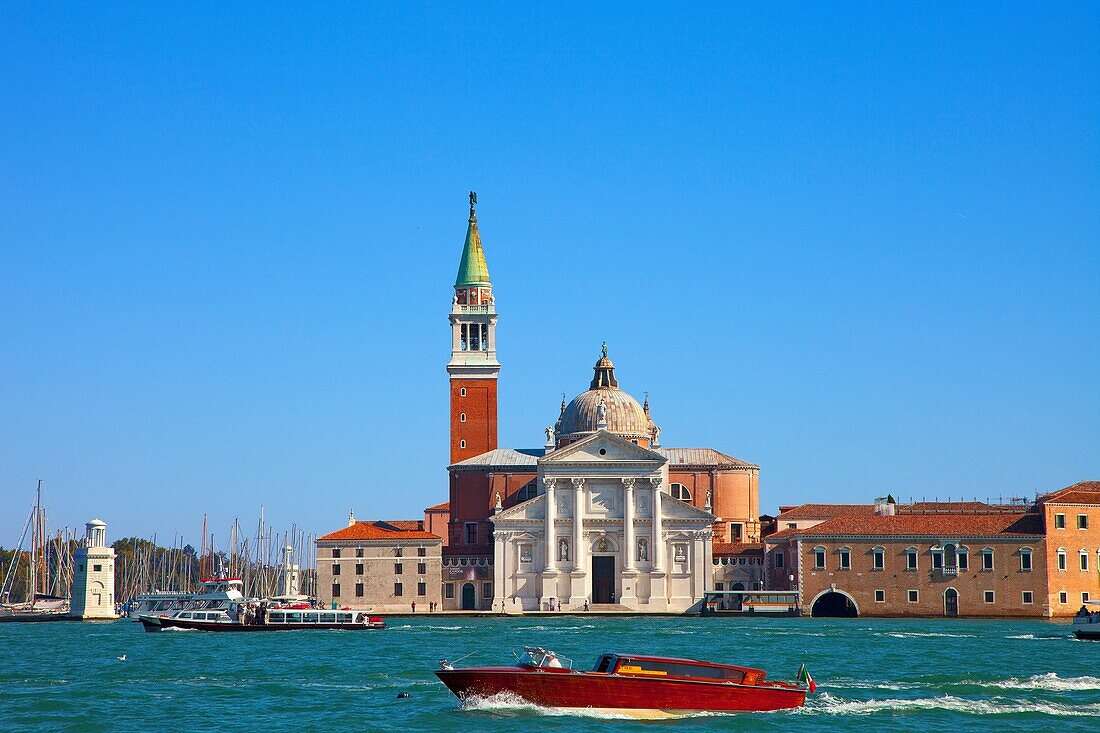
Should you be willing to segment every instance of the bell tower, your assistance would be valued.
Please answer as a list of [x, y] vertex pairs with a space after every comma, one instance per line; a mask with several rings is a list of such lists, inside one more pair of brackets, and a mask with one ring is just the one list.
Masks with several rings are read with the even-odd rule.
[[479, 233], [475, 207], [477, 203], [476, 193], [471, 191], [468, 228], [455, 285], [449, 319], [452, 332], [452, 349], [447, 368], [450, 380], [450, 460], [452, 464], [497, 448], [497, 383], [500, 367], [496, 357], [496, 342], [495, 331], [497, 320], [493, 290]]

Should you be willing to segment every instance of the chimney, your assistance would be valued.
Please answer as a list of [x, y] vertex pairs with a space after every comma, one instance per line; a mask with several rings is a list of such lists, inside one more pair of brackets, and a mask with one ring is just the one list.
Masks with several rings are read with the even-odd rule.
[[895, 501], [891, 495], [886, 497], [875, 498], [874, 513], [880, 516], [895, 516]]

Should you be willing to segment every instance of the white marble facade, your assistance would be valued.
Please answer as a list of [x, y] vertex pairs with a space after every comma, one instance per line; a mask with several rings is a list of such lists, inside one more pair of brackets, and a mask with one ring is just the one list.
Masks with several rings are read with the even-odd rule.
[[509, 612], [548, 609], [551, 602], [568, 610], [582, 608], [585, 603], [614, 603], [641, 611], [687, 611], [698, 607], [711, 584], [713, 515], [675, 499], [668, 492], [668, 459], [617, 435], [603, 431], [539, 458], [536, 477], [542, 494], [493, 516], [495, 544], [493, 609]]

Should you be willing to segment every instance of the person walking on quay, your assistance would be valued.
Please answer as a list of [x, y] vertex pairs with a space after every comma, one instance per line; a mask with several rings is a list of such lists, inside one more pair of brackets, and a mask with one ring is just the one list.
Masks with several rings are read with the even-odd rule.
[[413, 613], [417, 612], [416, 611], [416, 603], [417, 602], [413, 601], [411, 603], [411, 608]]
[[583, 609], [586, 613], [590, 610], [590, 606], [587, 597], [584, 602], [584, 606]]

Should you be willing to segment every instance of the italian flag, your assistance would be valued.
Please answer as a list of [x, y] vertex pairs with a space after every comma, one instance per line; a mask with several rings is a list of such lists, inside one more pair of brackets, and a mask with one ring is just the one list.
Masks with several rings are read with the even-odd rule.
[[801, 683], [807, 685], [809, 693], [814, 693], [816, 690], [816, 684], [808, 671], [804, 663], [800, 665], [800, 666], [796, 679]]

